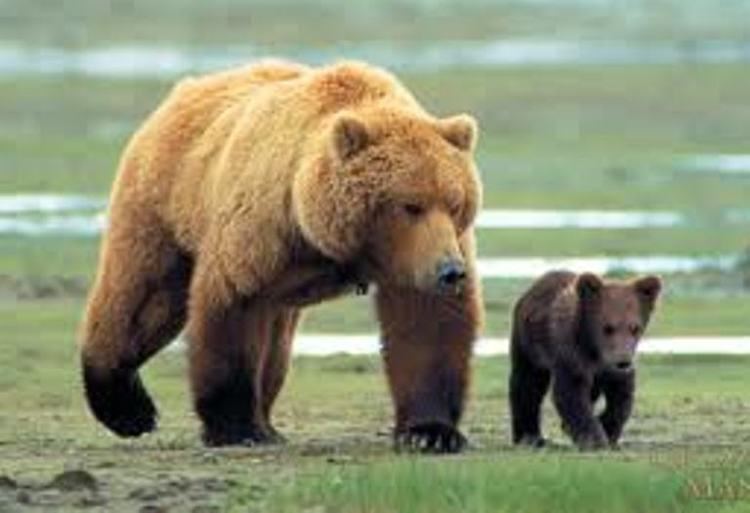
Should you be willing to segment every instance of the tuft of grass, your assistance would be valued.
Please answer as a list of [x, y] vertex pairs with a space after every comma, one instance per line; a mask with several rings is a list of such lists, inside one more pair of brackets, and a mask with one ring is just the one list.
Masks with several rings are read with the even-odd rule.
[[[462, 511], [477, 513], [555, 512], [562, 513], [622, 513], [641, 512], [658, 513], [707, 511], [706, 506], [690, 497], [690, 484], [684, 475], [647, 462], [597, 457], [574, 457], [555, 454], [503, 454], [496, 458], [481, 457], [441, 460], [410, 459], [386, 461], [371, 466], [318, 469], [307, 474], [302, 472], [267, 498], [267, 505], [279, 513], [305, 511], [332, 513], [444, 513]], [[241, 490], [231, 499], [229, 511], [245, 511], [246, 492]]]

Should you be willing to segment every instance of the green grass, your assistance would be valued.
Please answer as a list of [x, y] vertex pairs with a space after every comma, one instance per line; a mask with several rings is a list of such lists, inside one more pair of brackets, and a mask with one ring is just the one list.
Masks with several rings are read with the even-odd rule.
[[[187, 390], [184, 354], [164, 352], [145, 368], [145, 381], [161, 409], [161, 428], [156, 434], [133, 441], [117, 440], [92, 420], [83, 402], [74, 337], [82, 305], [77, 301], [0, 302], [0, 326], [4, 348], [0, 355], [0, 404], [9, 405], [0, 417], [0, 473], [23, 483], [44, 483], [63, 469], [86, 469], [100, 481], [100, 494], [108, 500], [102, 511], [136, 511], [140, 504], [133, 494], [144, 487], [170, 487], [175, 480], [196, 480], [217, 476], [235, 483], [210, 499], [232, 511], [324, 511], [328, 512], [453, 511], [567, 511], [660, 512], [745, 511], [746, 502], [729, 501], [729, 490], [741, 490], [750, 470], [750, 403], [746, 391], [750, 387], [749, 356], [644, 356], [639, 363], [639, 385], [635, 412], [623, 439], [623, 451], [583, 457], [571, 448], [548, 401], [544, 411], [544, 430], [556, 445], [538, 454], [514, 449], [509, 444], [509, 415], [507, 403], [508, 359], [501, 357], [476, 359], [473, 393], [462, 427], [475, 446], [464, 457], [420, 458], [393, 455], [387, 434], [393, 417], [378, 357], [297, 358], [274, 415], [278, 426], [291, 440], [286, 447], [208, 451], [201, 448]], [[150, 502], [167, 507], [177, 498], [166, 493]], [[713, 500], [698, 500], [708, 492], [705, 483], [712, 483]]]
[[78, 279], [88, 283], [93, 277], [96, 267], [100, 240], [87, 238], [46, 237], [20, 237], [4, 235], [0, 237], [0, 267], [2, 274], [21, 278], [34, 279], [56, 277], [62, 277]]
[[636, 256], [655, 254], [661, 255], [702, 256], [736, 254], [745, 247], [750, 246], [750, 234], [746, 225], [728, 227], [718, 222], [707, 225], [698, 222], [697, 226], [681, 228], [645, 228], [621, 230], [597, 229], [481, 229], [476, 237], [480, 256], [534, 256], [545, 257]]
[[[715, 505], [701, 503], [690, 497], [690, 480], [675, 472], [641, 461], [634, 462], [608, 458], [585, 458], [508, 454], [497, 457], [461, 459], [449, 462], [416, 460], [396, 461], [367, 466], [337, 468], [298, 478], [272, 495], [268, 502], [280, 513], [310, 509], [330, 513], [380, 512], [443, 513], [462, 511], [477, 513], [506, 513], [555, 511], [561, 513], [609, 512], [613, 513], [640, 512], [679, 513], [718, 510]], [[243, 511], [243, 494], [239, 492], [230, 511]], [[739, 488], [742, 482], [738, 477], [734, 484]], [[729, 508], [724, 511], [743, 511]]]

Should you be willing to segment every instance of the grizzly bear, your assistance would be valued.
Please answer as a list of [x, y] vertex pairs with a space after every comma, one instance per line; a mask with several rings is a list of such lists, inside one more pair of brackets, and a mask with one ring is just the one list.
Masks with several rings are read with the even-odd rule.
[[292, 340], [303, 307], [375, 284], [375, 310], [381, 327], [384, 363], [395, 410], [395, 442], [437, 452], [461, 450], [466, 440], [458, 428], [470, 379], [470, 356], [482, 315], [475, 261], [473, 222], [480, 203], [480, 183], [474, 161], [477, 124], [468, 114], [439, 119], [426, 112], [408, 90], [389, 72], [360, 63], [343, 62], [316, 69], [287, 62], [269, 62], [181, 81], [132, 138], [122, 156], [111, 195], [108, 228], [103, 238], [99, 265], [82, 324], [81, 358], [85, 393], [94, 416], [117, 435], [133, 438], [156, 428], [156, 409], [139, 376], [138, 369], [184, 329], [188, 345], [189, 373], [194, 407], [202, 424], [202, 441], [210, 446], [281, 441], [271, 422], [271, 410], [288, 371]]
[[[539, 278], [517, 303], [514, 312], [510, 345], [511, 369], [509, 388], [513, 443], [539, 447], [545, 444], [540, 425], [540, 408], [551, 382], [554, 403], [562, 421], [563, 429], [580, 449], [598, 449], [616, 446], [632, 410], [635, 386], [634, 360], [638, 343], [648, 324], [661, 288], [661, 280], [653, 275], [627, 281], [605, 280], [591, 273], [579, 275], [564, 271], [553, 271]], [[595, 417], [594, 406], [601, 393], [605, 397], [606, 407], [599, 416]]]

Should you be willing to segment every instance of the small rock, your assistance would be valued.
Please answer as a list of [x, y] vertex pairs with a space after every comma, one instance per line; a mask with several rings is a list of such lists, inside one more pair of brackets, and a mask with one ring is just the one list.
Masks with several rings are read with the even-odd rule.
[[162, 497], [162, 493], [159, 489], [153, 488], [139, 488], [134, 490], [129, 494], [129, 498], [147, 502], [153, 501], [157, 500]]
[[87, 507], [101, 506], [107, 503], [107, 500], [102, 496], [98, 494], [94, 493], [85, 495], [79, 499], [76, 504], [77, 506], [82, 507], [89, 508]]
[[203, 505], [198, 505], [192, 508], [191, 513], [220, 513], [221, 509], [217, 506], [208, 504], [201, 504]]
[[208, 478], [203, 481], [203, 485], [204, 489], [210, 492], [226, 492], [229, 488], [229, 484], [225, 481], [219, 479], [213, 478]]
[[36, 496], [35, 499], [36, 504], [43, 506], [54, 506], [60, 504], [62, 497], [62, 491], [55, 489], [49, 489], [47, 490], [39, 491]]
[[82, 470], [72, 470], [60, 473], [49, 483], [48, 487], [57, 489], [66, 492], [82, 490], [96, 490], [98, 486], [97, 480], [89, 472]]
[[23, 490], [17, 493], [16, 497], [16, 501], [21, 504], [25, 504], [27, 505], [32, 503], [31, 496], [27, 491]]
[[168, 508], [164, 506], [150, 504], [141, 507], [138, 513], [168, 513]]
[[18, 488], [18, 485], [16, 481], [9, 477], [2, 475], [4, 476], [0, 476], [0, 489], [2, 489], [9, 490]]

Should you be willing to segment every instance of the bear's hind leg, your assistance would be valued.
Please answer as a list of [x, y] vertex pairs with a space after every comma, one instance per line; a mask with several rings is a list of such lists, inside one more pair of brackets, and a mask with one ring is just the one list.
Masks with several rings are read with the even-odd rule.
[[512, 436], [514, 444], [542, 447], [546, 444], [541, 431], [541, 405], [550, 385], [551, 375], [549, 370], [534, 366], [519, 350], [514, 348], [512, 358], [512, 366], [509, 384], [510, 405], [512, 421]]
[[188, 331], [190, 378], [195, 409], [203, 424], [202, 440], [208, 446], [251, 445], [265, 438], [260, 421], [258, 377], [263, 346], [259, 342], [267, 335], [263, 332], [269, 329], [268, 322], [262, 322], [261, 313], [238, 299], [228, 307], [214, 310], [205, 310], [198, 306], [202, 301], [200, 297], [191, 297], [191, 311]]
[[293, 338], [300, 315], [300, 311], [295, 308], [284, 308], [275, 316], [270, 336], [266, 343], [262, 373], [262, 414], [265, 427], [269, 434], [269, 442], [283, 442], [284, 438], [273, 426], [271, 420], [271, 412], [275, 401], [283, 385], [289, 368], [292, 349]]
[[81, 362], [85, 392], [90, 409], [96, 418], [116, 434], [125, 437], [133, 437], [155, 430], [157, 411], [142, 383], [137, 371], [142, 364], [176, 336], [185, 322], [187, 294], [192, 266], [190, 259], [176, 250], [174, 246], [145, 229], [136, 237], [126, 237], [113, 228], [102, 253], [99, 276], [92, 290], [82, 325]]

